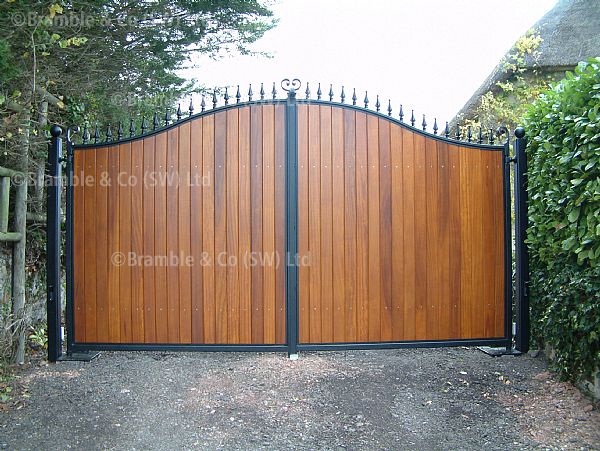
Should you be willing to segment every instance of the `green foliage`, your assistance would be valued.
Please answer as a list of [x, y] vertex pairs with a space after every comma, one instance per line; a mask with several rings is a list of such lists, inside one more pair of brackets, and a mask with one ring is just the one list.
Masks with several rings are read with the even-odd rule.
[[557, 75], [545, 73], [538, 68], [539, 47], [543, 40], [536, 29], [531, 29], [524, 35], [520, 37], [499, 65], [500, 76], [494, 86], [487, 93], [483, 94], [473, 117], [466, 118], [466, 124], [474, 127], [500, 125], [506, 126], [511, 130], [520, 125], [520, 120], [526, 112], [529, 105], [543, 92], [549, 87], [550, 83], [557, 80]]
[[29, 339], [34, 346], [38, 348], [46, 349], [48, 341], [46, 329], [46, 324], [40, 324], [34, 327], [33, 327], [31, 332], [29, 336]]
[[556, 354], [554, 364], [562, 377], [574, 380], [585, 378], [600, 367], [600, 57], [579, 64], [574, 73], [568, 73], [565, 79], [554, 85], [534, 103], [525, 117], [525, 126], [528, 136], [529, 218], [528, 241], [531, 257], [531, 297], [534, 335], [555, 349]]

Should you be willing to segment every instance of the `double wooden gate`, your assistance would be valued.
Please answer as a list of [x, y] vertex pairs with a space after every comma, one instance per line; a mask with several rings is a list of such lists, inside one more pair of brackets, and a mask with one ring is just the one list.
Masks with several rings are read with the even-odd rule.
[[340, 102], [296, 98], [298, 81], [284, 84], [288, 98], [240, 102], [218, 106], [215, 95], [212, 109], [184, 118], [179, 111], [176, 120], [161, 127], [142, 124], [142, 135], [123, 139], [121, 127], [114, 142], [110, 130], [104, 140], [85, 131], [82, 145], [67, 139], [67, 342], [69, 352], [108, 349], [282, 350], [294, 354], [299, 350], [414, 346], [483, 345], [510, 346], [512, 324], [511, 237], [508, 145], [483, 144], [481, 135], [473, 141], [470, 129], [466, 141], [450, 138], [448, 130], [441, 136], [423, 131], [398, 119], [374, 110]]

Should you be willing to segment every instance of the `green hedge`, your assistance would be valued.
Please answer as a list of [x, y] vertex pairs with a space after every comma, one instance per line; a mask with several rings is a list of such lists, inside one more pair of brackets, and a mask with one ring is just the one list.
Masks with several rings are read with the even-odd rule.
[[528, 140], [529, 218], [528, 240], [531, 259], [531, 275], [530, 292], [533, 335], [538, 344], [544, 343], [551, 346], [556, 353], [553, 365], [563, 378], [576, 381], [586, 378], [600, 366], [600, 57], [579, 64], [574, 73], [567, 73], [565, 79], [553, 86], [532, 105], [524, 120]]

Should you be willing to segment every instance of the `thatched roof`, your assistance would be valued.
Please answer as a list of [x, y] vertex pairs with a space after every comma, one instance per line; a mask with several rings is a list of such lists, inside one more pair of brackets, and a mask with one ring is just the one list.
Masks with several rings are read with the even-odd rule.
[[[591, 57], [600, 56], [600, 0], [559, 0], [555, 7], [539, 20], [533, 27], [540, 35], [543, 40], [538, 49], [539, 55], [535, 60], [529, 59], [527, 64], [538, 68], [548, 73], [568, 70], [574, 68], [579, 62]], [[508, 76], [502, 69], [499, 64], [462, 108], [452, 122], [456, 122], [457, 118], [466, 118], [470, 117], [479, 104], [482, 95], [495, 88], [497, 82]]]

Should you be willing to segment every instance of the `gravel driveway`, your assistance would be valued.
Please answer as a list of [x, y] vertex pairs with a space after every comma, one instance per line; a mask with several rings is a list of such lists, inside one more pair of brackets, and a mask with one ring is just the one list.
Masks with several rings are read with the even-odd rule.
[[590, 403], [568, 384], [555, 382], [547, 371], [544, 359], [525, 356], [492, 358], [474, 349], [441, 349], [302, 353], [298, 361], [290, 361], [282, 354], [227, 353], [104, 353], [90, 363], [66, 362], [55, 364], [40, 363], [20, 371], [13, 400], [0, 413], [0, 449], [164, 449], [429, 449], [600, 448], [600, 416]]

